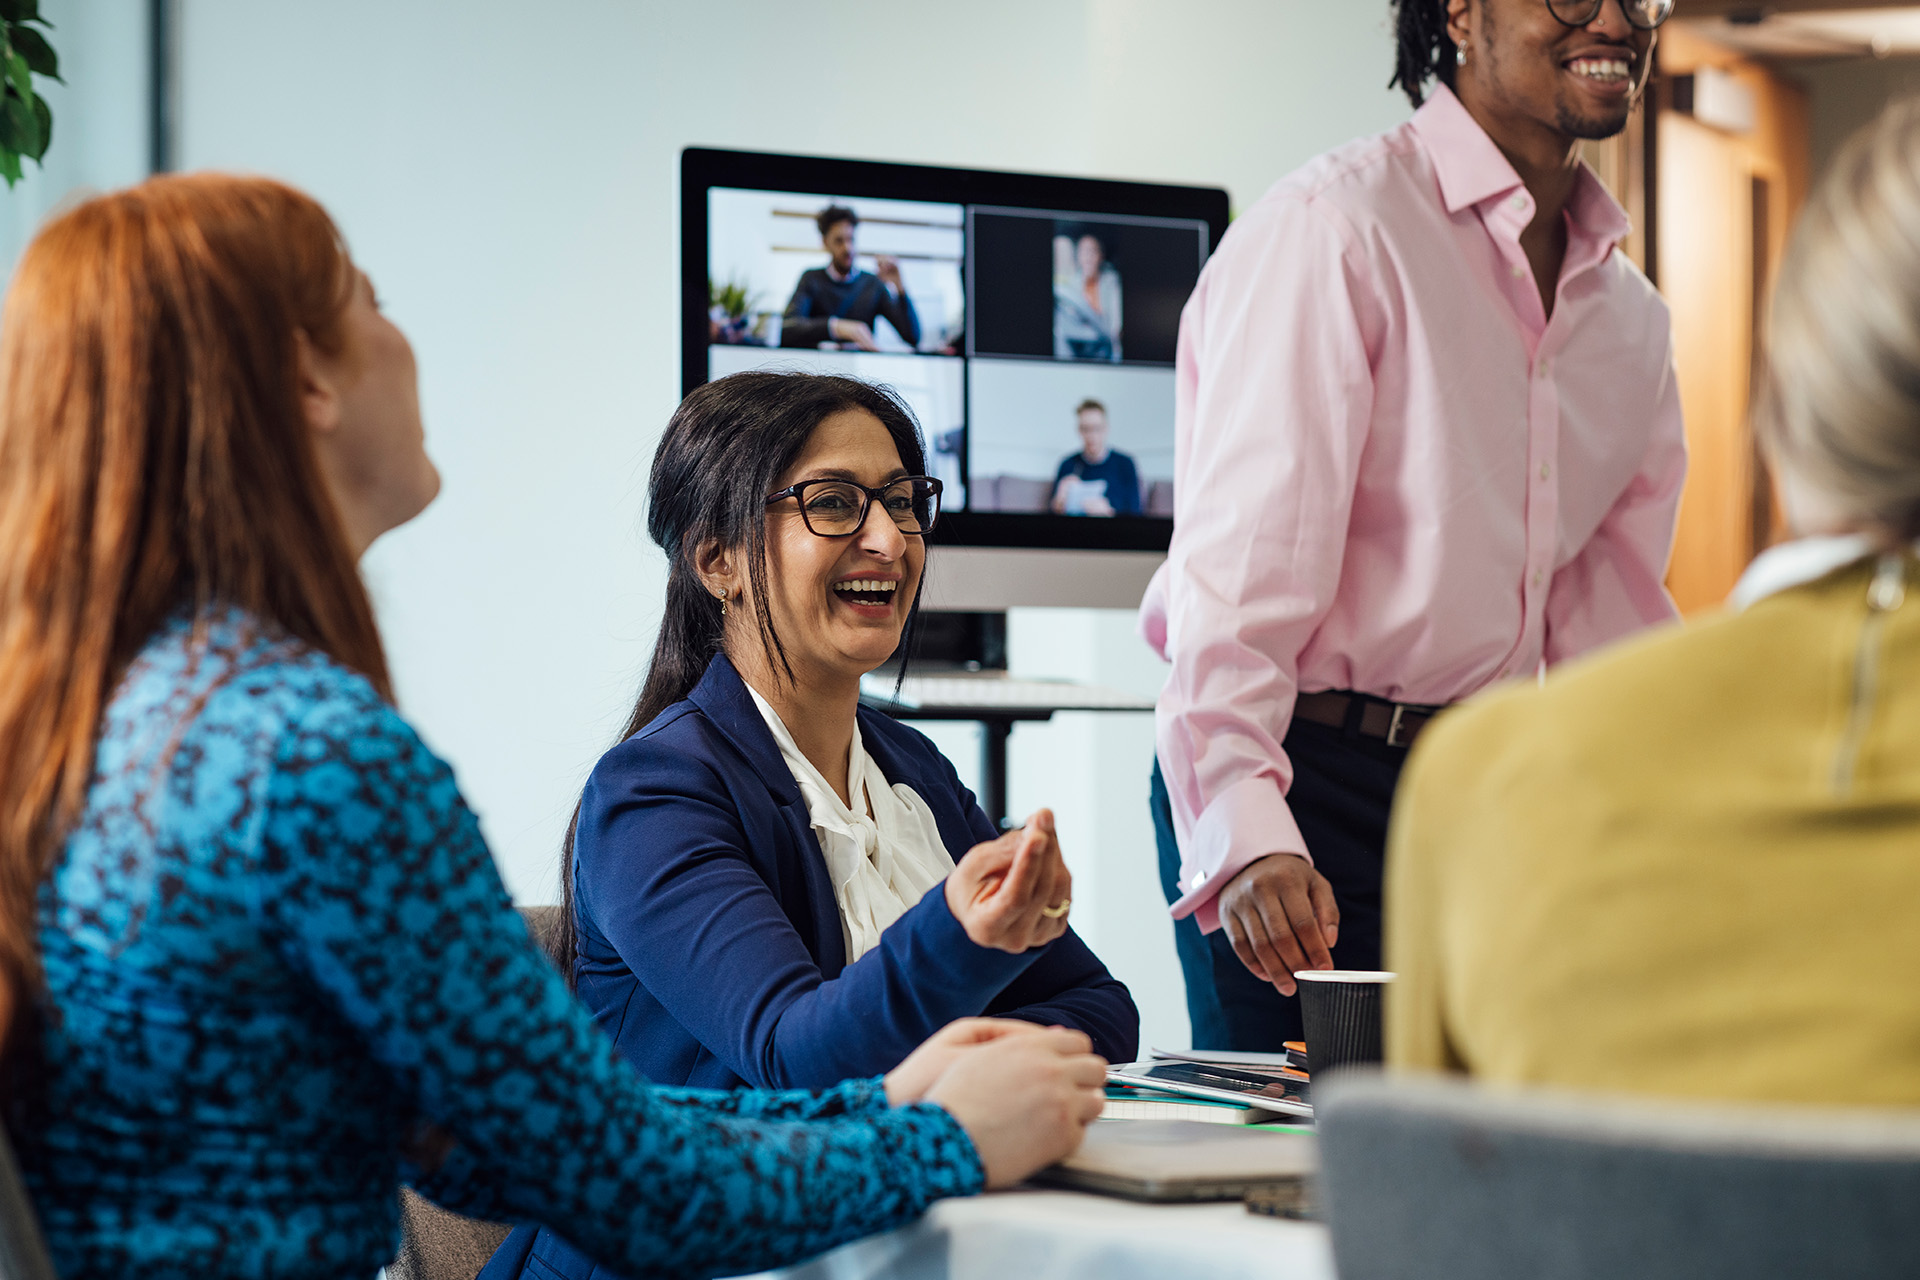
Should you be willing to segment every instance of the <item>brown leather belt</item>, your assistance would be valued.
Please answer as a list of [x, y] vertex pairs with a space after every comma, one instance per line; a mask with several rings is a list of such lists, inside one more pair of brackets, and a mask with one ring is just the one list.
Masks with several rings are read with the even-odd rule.
[[1323, 691], [1298, 695], [1293, 713], [1300, 719], [1382, 741], [1393, 748], [1409, 748], [1427, 723], [1443, 708], [1438, 706], [1397, 703], [1363, 694], [1334, 691]]

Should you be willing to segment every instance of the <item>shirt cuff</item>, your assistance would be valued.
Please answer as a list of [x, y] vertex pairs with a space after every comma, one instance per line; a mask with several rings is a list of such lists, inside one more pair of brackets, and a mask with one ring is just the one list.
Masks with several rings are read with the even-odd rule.
[[891, 1109], [885, 1090], [885, 1076], [871, 1077], [846, 1081], [828, 1091], [829, 1095], [838, 1095], [843, 1101], [845, 1114], [849, 1116], [873, 1115], [885, 1112]]
[[1219, 795], [1203, 810], [1183, 848], [1179, 884], [1183, 894], [1171, 907], [1171, 916], [1177, 920], [1192, 915], [1204, 934], [1221, 928], [1216, 899], [1220, 889], [1246, 866], [1263, 857], [1283, 852], [1313, 861], [1283, 795], [1270, 777], [1242, 780]]

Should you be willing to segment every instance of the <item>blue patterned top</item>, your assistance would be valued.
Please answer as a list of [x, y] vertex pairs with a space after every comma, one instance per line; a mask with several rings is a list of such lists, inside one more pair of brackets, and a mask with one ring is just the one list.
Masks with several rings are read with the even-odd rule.
[[[46, 1038], [48, 1097], [15, 1124], [19, 1156], [62, 1277], [371, 1277], [398, 1249], [396, 1187], [403, 1178], [446, 1207], [491, 1218], [543, 1222], [630, 1276], [696, 1276], [772, 1267], [909, 1220], [937, 1197], [978, 1191], [982, 1170], [965, 1132], [936, 1106], [887, 1107], [877, 1080], [855, 1081], [820, 1093], [718, 1092], [647, 1087], [570, 995], [515, 913], [453, 776], [366, 681], [313, 651], [229, 612], [203, 624], [204, 647], [184, 619], [157, 633], [126, 675], [105, 717], [87, 809], [40, 901], [50, 1005]], [[453, 1141], [418, 1142], [427, 1123]]]

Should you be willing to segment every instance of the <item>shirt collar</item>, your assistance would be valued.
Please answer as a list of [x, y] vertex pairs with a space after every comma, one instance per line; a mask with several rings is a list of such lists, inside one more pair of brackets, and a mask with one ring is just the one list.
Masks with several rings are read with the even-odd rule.
[[[1423, 106], [1413, 115], [1412, 128], [1432, 158], [1446, 211], [1451, 215], [1525, 190], [1521, 178], [1501, 150], [1448, 87], [1437, 83]], [[1566, 209], [1573, 224], [1584, 235], [1604, 244], [1615, 244], [1631, 230], [1630, 218], [1583, 161]]]
[[856, 264], [843, 274], [838, 271], [830, 260], [825, 269], [828, 278], [837, 283], [843, 283], [849, 280], [856, 274], [858, 269]]
[[1875, 544], [1862, 535], [1805, 537], [1766, 550], [1750, 564], [1729, 597], [1729, 605], [1735, 611], [1742, 611], [1763, 599], [1818, 580], [1874, 554]]

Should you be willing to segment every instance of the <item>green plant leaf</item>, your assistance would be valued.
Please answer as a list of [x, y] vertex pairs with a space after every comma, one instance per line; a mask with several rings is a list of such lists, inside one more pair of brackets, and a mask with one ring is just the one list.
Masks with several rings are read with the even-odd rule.
[[16, 51], [4, 57], [4, 69], [6, 82], [16, 91], [23, 102], [30, 102], [33, 94], [31, 69], [26, 59]]
[[53, 121], [50, 107], [43, 98], [35, 94], [32, 105], [39, 128], [38, 144], [36, 148], [28, 153], [36, 162], [41, 161], [51, 142], [52, 126]]
[[0, 147], [19, 156], [36, 156], [43, 153], [44, 149], [41, 144], [41, 121], [29, 101], [24, 101], [9, 89], [0, 100]]
[[10, 188], [22, 177], [20, 155], [0, 145], [0, 177], [4, 177]]
[[0, 18], [15, 24], [30, 21], [40, 20], [38, 9], [38, 0], [0, 0]]
[[24, 58], [33, 72], [44, 77], [60, 81], [57, 55], [46, 39], [40, 32], [29, 27], [18, 27], [11, 32], [11, 41], [14, 51]]

